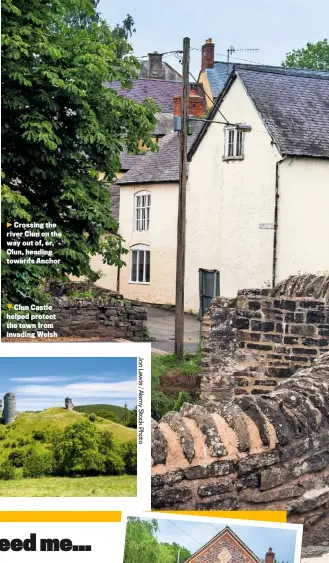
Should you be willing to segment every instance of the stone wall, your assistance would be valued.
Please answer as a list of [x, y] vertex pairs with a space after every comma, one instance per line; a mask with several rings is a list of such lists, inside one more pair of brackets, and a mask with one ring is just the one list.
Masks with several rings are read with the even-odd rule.
[[262, 395], [242, 395], [206, 408], [198, 405], [184, 404], [179, 412], [167, 413], [159, 423], [152, 421], [152, 508], [178, 510], [243, 510], [268, 509], [287, 510], [289, 522], [305, 523], [306, 538], [311, 538], [310, 529], [321, 526], [326, 519], [329, 527], [329, 352], [322, 354], [310, 367], [298, 370], [292, 377], [283, 380], [273, 391]]
[[224, 369], [233, 380], [229, 383], [223, 371], [221, 389], [229, 387], [231, 397], [232, 385], [235, 389], [235, 394], [257, 394], [273, 388], [284, 378], [291, 376], [298, 368], [310, 366], [314, 359], [324, 352], [329, 350], [329, 277], [319, 277], [311, 276], [294, 276], [272, 289], [255, 289], [239, 291], [236, 299], [216, 298], [202, 323], [202, 361], [203, 389], [207, 392], [213, 372]]
[[56, 316], [54, 328], [60, 337], [103, 338], [107, 339], [118, 338], [138, 341], [146, 339], [146, 331], [147, 309], [141, 306], [139, 302], [125, 299], [120, 294], [85, 283], [70, 282], [63, 284], [49, 284], [46, 290], [52, 294], [52, 311]]

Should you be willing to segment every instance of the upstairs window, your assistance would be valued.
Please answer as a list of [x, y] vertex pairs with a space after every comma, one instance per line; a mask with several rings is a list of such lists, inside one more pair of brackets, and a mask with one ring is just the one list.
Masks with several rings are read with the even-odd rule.
[[236, 129], [237, 128], [231, 128], [227, 127], [224, 131], [225, 149], [224, 155], [224, 159], [242, 159], [244, 156], [244, 132]]
[[149, 230], [150, 220], [150, 214], [151, 196], [149, 192], [140, 192], [135, 195], [135, 231], [145, 231]]
[[140, 245], [135, 247], [131, 248], [131, 282], [136, 283], [150, 283], [150, 251], [148, 246]]

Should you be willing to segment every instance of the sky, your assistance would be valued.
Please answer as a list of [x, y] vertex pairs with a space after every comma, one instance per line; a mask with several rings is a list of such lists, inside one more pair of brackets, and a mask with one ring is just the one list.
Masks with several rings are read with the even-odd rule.
[[[136, 31], [131, 42], [136, 56], [141, 57], [153, 51], [163, 52], [181, 49], [184, 36], [190, 37], [192, 49], [200, 49], [207, 38], [212, 38], [215, 44], [216, 60], [225, 60], [227, 50], [231, 45], [237, 49], [258, 48], [259, 52], [243, 52], [235, 53], [236, 57], [263, 64], [280, 65], [287, 52], [305, 46], [307, 42], [316, 42], [328, 37], [329, 5], [328, 0], [275, 0], [236, 0], [232, 2], [207, 0], [199, 1], [166, 0], [161, 2], [146, 0], [124, 0], [120, 2], [113, 2], [109, 0], [100, 0], [98, 9], [111, 26], [121, 22], [128, 13], [134, 18]], [[196, 50], [191, 50], [191, 71], [196, 77], [200, 69], [201, 53]], [[179, 71], [180, 65], [172, 54], [164, 59]], [[237, 59], [231, 59], [235, 62], [244, 62]]]
[[[291, 529], [271, 528], [243, 525], [229, 525], [232, 530], [260, 559], [264, 559], [267, 552], [270, 546], [275, 553], [275, 557], [278, 561], [286, 563], [293, 563], [294, 561], [296, 538], [296, 531]], [[157, 521], [159, 525], [158, 540], [165, 543], [176, 543], [188, 549], [193, 553], [202, 547], [228, 524], [199, 523], [176, 520], [162, 519]]]
[[0, 399], [8, 392], [15, 392], [18, 411], [35, 410], [43, 410], [47, 408], [64, 406], [65, 397], [71, 397], [75, 406], [90, 404], [109, 404], [122, 406], [127, 403], [128, 408], [136, 407], [137, 381], [136, 377], [137, 369], [136, 358], [53, 358], [49, 357], [27, 358], [2, 358], [0, 360]]

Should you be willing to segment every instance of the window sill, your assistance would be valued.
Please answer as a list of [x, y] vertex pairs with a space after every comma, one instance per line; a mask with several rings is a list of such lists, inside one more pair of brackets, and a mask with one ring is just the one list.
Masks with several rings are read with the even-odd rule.
[[128, 284], [141, 285], [150, 285], [150, 282], [141, 282], [129, 281]]
[[244, 156], [239, 156], [227, 157], [223, 156], [222, 159], [223, 161], [238, 160], [243, 160], [244, 158]]

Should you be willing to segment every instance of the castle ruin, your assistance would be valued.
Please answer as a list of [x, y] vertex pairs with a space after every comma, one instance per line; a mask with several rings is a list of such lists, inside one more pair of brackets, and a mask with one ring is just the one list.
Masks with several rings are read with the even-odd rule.
[[[5, 394], [3, 402], [3, 404], [2, 421], [5, 425], [14, 422], [16, 418], [16, 397], [14, 393], [10, 392]], [[0, 412], [2, 408], [2, 401], [0, 401]]]
[[74, 405], [72, 399], [67, 397], [66, 399], [65, 397], [65, 409], [69, 411], [72, 411], [74, 407]]

